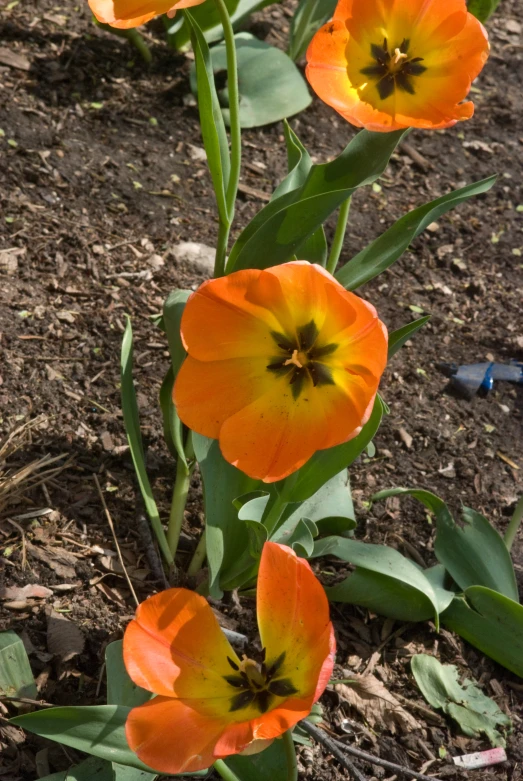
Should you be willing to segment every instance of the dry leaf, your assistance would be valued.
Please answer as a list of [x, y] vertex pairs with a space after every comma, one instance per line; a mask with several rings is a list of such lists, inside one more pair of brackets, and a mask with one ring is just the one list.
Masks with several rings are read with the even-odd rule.
[[76, 563], [76, 559], [72, 554], [67, 551], [50, 546], [42, 547], [36, 546], [29, 542], [26, 542], [27, 552], [32, 556], [43, 562], [56, 572], [59, 577], [66, 579], [72, 579], [77, 575], [74, 567]]
[[51, 610], [48, 616], [47, 635], [47, 644], [49, 652], [58, 657], [64, 662], [83, 652], [85, 642], [83, 634], [77, 625], [55, 610]]
[[26, 71], [30, 71], [31, 64], [27, 58], [23, 55], [12, 51], [4, 47], [0, 47], [0, 63], [15, 69]]
[[398, 728], [407, 733], [413, 730], [421, 729], [422, 725], [409, 713], [401, 705], [398, 701], [374, 675], [359, 676], [353, 675], [348, 670], [345, 675], [355, 681], [349, 685], [343, 684], [334, 685], [335, 690], [343, 701], [347, 703], [363, 716], [371, 728], [376, 726], [387, 729], [393, 734], [397, 733]]

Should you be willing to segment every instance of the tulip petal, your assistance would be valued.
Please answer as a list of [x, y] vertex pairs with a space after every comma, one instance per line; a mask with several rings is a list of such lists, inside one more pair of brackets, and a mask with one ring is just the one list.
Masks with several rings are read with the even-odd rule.
[[153, 596], [138, 606], [135, 619], [126, 628], [123, 647], [125, 665], [130, 676], [135, 683], [148, 691], [168, 697], [213, 698], [219, 697], [230, 698], [232, 689], [223, 678], [233, 672], [227, 660], [227, 656], [238, 664], [239, 660], [219, 626], [211, 608], [203, 597], [185, 589], [170, 589]]
[[126, 722], [126, 736], [130, 747], [145, 764], [162, 773], [175, 774], [198, 771], [211, 766], [217, 757], [214, 753], [216, 743], [224, 729], [223, 719], [213, 717], [194, 706], [199, 704], [192, 701], [159, 696], [144, 704], [131, 710]]
[[186, 8], [201, 4], [206, 0], [178, 0], [178, 2], [171, 0], [88, 0], [91, 10], [98, 21], [112, 26], [118, 29], [128, 29], [140, 26], [158, 15], [167, 14], [172, 18], [178, 9]]
[[[268, 669], [284, 653], [284, 657], [274, 677], [289, 678], [298, 692], [297, 697], [289, 699], [271, 713], [274, 719], [295, 717], [283, 714], [282, 709], [300, 714], [304, 710], [310, 710], [311, 705], [320, 696], [328, 682], [332, 670], [335, 650], [332, 626], [329, 615], [329, 605], [324, 589], [305, 560], [298, 558], [293, 550], [277, 543], [267, 542], [264, 546], [260, 563], [257, 587], [257, 616], [262, 644], [266, 650], [266, 664]], [[265, 738], [275, 736], [268, 730], [256, 732], [256, 737]], [[296, 721], [303, 717], [298, 714]], [[280, 710], [280, 717], [275, 713]]]

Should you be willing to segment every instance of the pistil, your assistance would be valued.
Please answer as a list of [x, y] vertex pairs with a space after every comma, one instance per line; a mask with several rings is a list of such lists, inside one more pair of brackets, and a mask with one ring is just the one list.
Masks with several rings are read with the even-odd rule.
[[302, 369], [304, 365], [300, 362], [298, 358], [299, 352], [297, 349], [294, 349], [291, 357], [284, 362], [284, 366], [293, 365], [295, 365], [297, 368]]

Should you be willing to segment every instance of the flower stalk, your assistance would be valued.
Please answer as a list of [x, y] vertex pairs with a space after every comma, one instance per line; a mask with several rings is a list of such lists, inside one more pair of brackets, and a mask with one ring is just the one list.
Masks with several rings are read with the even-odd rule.
[[[192, 470], [180, 457], [177, 461], [175, 484], [173, 490], [167, 534], [167, 539], [170, 550], [174, 558], [177, 550], [182, 527], [189, 489]], [[192, 459], [194, 455], [192, 443], [192, 433], [189, 431], [186, 442], [185, 449], [186, 459]]]
[[298, 771], [296, 753], [292, 733], [292, 729], [289, 729], [282, 735], [287, 763], [287, 781], [297, 781], [298, 777]]
[[523, 496], [521, 496], [517, 504], [504, 536], [504, 542], [509, 552], [510, 552], [516, 536], [523, 519]]
[[339, 212], [335, 233], [326, 268], [328, 272], [334, 275], [342, 250], [351, 206], [351, 195], [341, 206]]
[[227, 71], [227, 84], [229, 100], [230, 134], [230, 154], [231, 162], [229, 178], [226, 190], [227, 223], [221, 222], [219, 232], [215, 262], [214, 277], [224, 276], [229, 233], [234, 217], [235, 206], [241, 167], [241, 130], [239, 112], [239, 97], [237, 59], [234, 32], [228, 10], [224, 0], [215, 0], [223, 30], [226, 51]]

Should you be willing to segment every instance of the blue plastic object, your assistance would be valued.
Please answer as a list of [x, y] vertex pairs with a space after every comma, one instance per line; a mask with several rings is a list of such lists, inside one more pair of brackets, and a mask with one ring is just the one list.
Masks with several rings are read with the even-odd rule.
[[480, 391], [486, 394], [492, 389], [495, 381], [508, 381], [523, 385], [523, 363], [512, 361], [507, 364], [502, 364], [491, 362], [457, 366], [456, 364], [442, 364], [441, 368], [451, 379], [452, 384], [465, 395], [472, 397]]

